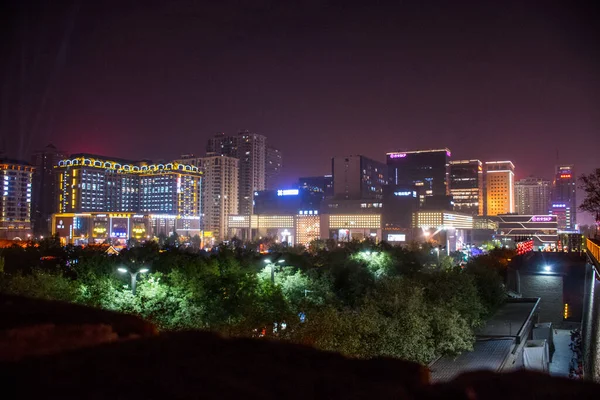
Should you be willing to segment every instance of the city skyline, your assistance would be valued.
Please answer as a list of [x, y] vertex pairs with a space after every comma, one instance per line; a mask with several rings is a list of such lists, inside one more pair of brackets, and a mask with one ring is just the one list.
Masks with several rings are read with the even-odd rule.
[[[49, 142], [71, 153], [92, 153], [124, 158], [175, 159], [188, 151], [201, 155], [207, 140], [218, 131], [233, 135], [244, 128], [265, 136], [286, 156], [280, 186], [291, 185], [298, 177], [329, 174], [329, 161], [333, 156], [359, 154], [383, 162], [388, 151], [450, 147], [453, 159], [512, 160], [516, 166], [515, 179], [533, 175], [550, 179], [555, 164], [574, 163], [579, 173], [588, 173], [597, 165], [593, 146], [583, 145], [596, 137], [600, 125], [598, 87], [599, 52], [591, 45], [595, 35], [594, 10], [582, 4], [535, 5], [509, 1], [501, 8], [476, 2], [456, 5], [412, 4], [382, 4], [372, 7], [351, 2], [303, 2], [246, 4], [238, 10], [224, 3], [207, 6], [189, 3], [154, 2], [143, 7], [123, 3], [116, 14], [110, 1], [99, 4], [40, 3], [35, 7], [16, 1], [7, 3], [4, 15], [12, 16], [6, 26], [2, 51], [8, 62], [1, 67], [3, 114], [0, 130], [7, 156], [27, 160], [31, 152]], [[35, 63], [22, 66], [19, 61], [20, 53], [35, 55]], [[49, 51], [39, 54], [32, 44], [41, 41]], [[19, 114], [19, 104], [25, 104], [24, 115]]]

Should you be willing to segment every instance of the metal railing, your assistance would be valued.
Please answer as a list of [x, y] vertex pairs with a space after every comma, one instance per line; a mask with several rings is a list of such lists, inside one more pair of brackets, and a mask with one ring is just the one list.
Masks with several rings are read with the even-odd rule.
[[600, 243], [599, 241], [588, 238], [586, 240], [586, 247], [589, 255], [594, 259], [596, 266], [600, 265]]

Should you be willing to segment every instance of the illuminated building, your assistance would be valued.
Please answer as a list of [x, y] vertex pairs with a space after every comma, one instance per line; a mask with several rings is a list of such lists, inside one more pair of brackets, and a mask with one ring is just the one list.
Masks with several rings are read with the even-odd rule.
[[392, 185], [414, 187], [415, 185], [421, 205], [425, 203], [425, 197], [430, 196], [446, 196], [450, 194], [448, 184], [448, 178], [449, 160], [451, 153], [449, 149], [446, 148], [442, 149], [424, 150], [393, 152], [387, 153], [387, 161], [389, 180]]
[[167, 236], [174, 232], [179, 232], [185, 235], [190, 236], [200, 233], [200, 216], [179, 216], [168, 214], [156, 214], [123, 212], [111, 213], [90, 212], [88, 213], [58, 213], [52, 215], [52, 235], [58, 235], [63, 244], [72, 244], [81, 245], [95, 243], [102, 243], [110, 239], [119, 241], [123, 243], [130, 239], [145, 240], [162, 234]]
[[[201, 173], [197, 167], [174, 162], [162, 164], [148, 164], [144, 162], [134, 162], [79, 153], [59, 162], [57, 167], [58, 185], [58, 203], [59, 215], [96, 213], [105, 214], [123, 213], [144, 214], [161, 214], [166, 219], [178, 219], [177, 223], [159, 222], [154, 232], [160, 232], [161, 228], [170, 226], [184, 236], [191, 236], [201, 233], [199, 226], [201, 203]], [[118, 239], [124, 238], [121, 225], [121, 235], [109, 236]], [[78, 229], [79, 218], [73, 222], [74, 229]], [[116, 232], [116, 227], [112, 226], [112, 232]], [[170, 234], [173, 230], [165, 232]]]
[[498, 215], [498, 226], [499, 236], [503, 244], [507, 244], [505, 239], [515, 242], [519, 242], [525, 240], [533, 240], [535, 248], [555, 248], [558, 240], [558, 228], [556, 216], [550, 215], [523, 215], [508, 214], [504, 215]]
[[473, 217], [474, 216], [441, 210], [439, 211], [418, 211], [413, 214], [413, 228], [438, 229], [442, 228], [473, 229]]
[[541, 215], [549, 213], [549, 209], [551, 190], [551, 182], [540, 178], [529, 177], [524, 179], [520, 180], [515, 183], [515, 206], [517, 214], [526, 215]]
[[299, 178], [298, 187], [302, 189], [305, 189], [313, 191], [322, 192], [325, 198], [329, 198], [333, 197], [333, 175], [326, 175], [322, 176], [306, 177]]
[[376, 161], [360, 155], [354, 155], [352, 156], [341, 156], [332, 158], [333, 190], [334, 198], [351, 200], [354, 199], [381, 199], [383, 195], [383, 188], [387, 183], [387, 168], [385, 164]]
[[208, 141], [207, 148], [207, 153], [232, 157], [239, 159], [238, 215], [250, 215], [253, 211], [253, 195], [255, 191], [265, 190], [266, 186], [266, 178], [267, 148], [265, 136], [245, 131], [243, 131], [234, 136], [227, 136], [222, 133], [216, 135]]
[[329, 237], [339, 241], [350, 241], [354, 239], [361, 240], [365, 238], [369, 238], [381, 240], [382, 236], [381, 214], [355, 214], [353, 215], [330, 215], [326, 216], [328, 220], [327, 227], [330, 233]]
[[0, 199], [0, 238], [12, 240], [18, 238], [25, 240], [31, 233], [31, 210], [32, 188], [32, 181], [34, 170], [32, 166], [24, 162], [6, 159], [0, 160], [0, 182], [2, 182], [2, 196]]
[[265, 164], [265, 189], [270, 190], [276, 189], [277, 185], [277, 178], [281, 172], [282, 168], [282, 155], [281, 151], [271, 146], [266, 146]]
[[514, 164], [510, 161], [490, 161], [485, 163], [485, 183], [484, 188], [486, 201], [484, 208], [485, 215], [490, 216], [494, 216], [500, 214], [515, 213], [514, 186]]
[[57, 181], [55, 168], [60, 160], [67, 156], [56, 149], [56, 147], [51, 144], [44, 148], [33, 153], [31, 163], [35, 169], [33, 176], [32, 189], [32, 213], [31, 217], [34, 233], [38, 235], [48, 235], [50, 231], [50, 221], [52, 213], [57, 212]]
[[152, 212], [188, 216], [199, 216], [201, 201], [200, 197], [201, 175], [197, 167], [176, 163], [152, 164], [138, 163], [86, 154], [77, 154], [68, 159], [59, 161], [57, 169], [59, 186], [59, 213], [112, 212]]
[[472, 215], [483, 215], [484, 202], [483, 193], [483, 168], [481, 160], [458, 160], [449, 162], [449, 175], [450, 191], [454, 204], [454, 210]]
[[560, 165], [556, 167], [556, 173], [553, 183], [551, 201], [551, 207], [550, 212], [554, 215], [558, 215], [558, 228], [561, 230], [572, 231], [576, 229], [576, 213], [577, 209], [576, 194], [576, 177], [573, 165]]

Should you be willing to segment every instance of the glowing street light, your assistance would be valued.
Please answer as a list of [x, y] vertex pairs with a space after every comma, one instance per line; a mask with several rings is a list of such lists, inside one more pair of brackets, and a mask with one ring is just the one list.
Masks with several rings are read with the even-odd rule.
[[[274, 268], [276, 264], [271, 262], [271, 260], [269, 259], [265, 259], [264, 261], [271, 270], [271, 281], [273, 285], [275, 282], [275, 270]], [[277, 263], [281, 264], [285, 262], [285, 260], [281, 259], [282, 260], [278, 260]]]
[[119, 267], [117, 270], [121, 273], [129, 273], [129, 274], [131, 278], [131, 282], [132, 294], [135, 295], [136, 293], [137, 275], [140, 273], [145, 273], [149, 272], [149, 268], [142, 268], [136, 271], [131, 271], [128, 269], [123, 267]]
[[544, 271], [549, 272], [552, 270], [551, 266], [547, 265], [546, 265], [542, 268], [544, 268]]

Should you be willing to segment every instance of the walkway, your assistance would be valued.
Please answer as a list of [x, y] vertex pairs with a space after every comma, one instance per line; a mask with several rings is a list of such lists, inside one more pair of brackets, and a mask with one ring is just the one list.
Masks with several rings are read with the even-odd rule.
[[569, 373], [570, 362], [573, 356], [573, 353], [569, 346], [571, 342], [571, 337], [570, 330], [564, 329], [554, 329], [554, 334], [553, 339], [555, 350], [550, 367], [550, 374], [554, 376], [559, 376], [568, 377]]

